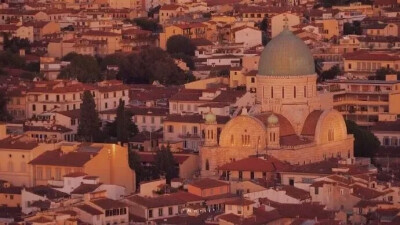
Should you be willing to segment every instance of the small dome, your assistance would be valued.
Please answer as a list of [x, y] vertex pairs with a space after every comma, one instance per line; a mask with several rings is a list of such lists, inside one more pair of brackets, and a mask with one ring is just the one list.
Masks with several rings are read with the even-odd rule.
[[290, 31], [288, 29], [284, 29], [281, 33], [271, 40], [265, 47], [260, 57], [258, 71], [258, 75], [271, 76], [293, 76], [315, 74], [315, 68], [314, 59], [310, 50], [306, 44], [302, 40], [296, 36]]
[[205, 122], [208, 123], [212, 123], [216, 122], [216, 115], [210, 112], [206, 114], [205, 117]]
[[271, 114], [267, 119], [268, 125], [274, 125], [278, 124], [279, 120], [277, 116], [275, 114]]

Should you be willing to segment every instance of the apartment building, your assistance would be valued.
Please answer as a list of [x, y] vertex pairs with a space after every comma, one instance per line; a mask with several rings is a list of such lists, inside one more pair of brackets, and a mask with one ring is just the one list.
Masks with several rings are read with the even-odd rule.
[[59, 149], [51, 151], [47, 151], [41, 154], [29, 162], [33, 169], [32, 173], [33, 177], [34, 185], [46, 185], [51, 181], [53, 185], [62, 186], [63, 182], [63, 176], [67, 175], [73, 172], [84, 172], [84, 173], [99, 177], [102, 182], [123, 186], [125, 187], [128, 193], [134, 192], [136, 179], [134, 171], [129, 168], [128, 161], [127, 148], [122, 147], [114, 144], [104, 144], [100, 144], [82, 145], [82, 146], [71, 144], [63, 144]]
[[398, 55], [387, 53], [378, 53], [363, 51], [359, 51], [343, 55], [344, 65], [344, 72], [349, 74], [356, 75], [370, 75], [374, 73], [381, 68], [388, 68], [395, 70], [399, 70], [400, 66], [400, 58]]
[[27, 93], [27, 118], [30, 118], [36, 115], [42, 114], [43, 112], [60, 111], [66, 111], [79, 109], [82, 101], [83, 92], [87, 90], [91, 92], [95, 100], [98, 111], [101, 111], [118, 108], [119, 100], [121, 99], [126, 102], [129, 102], [128, 90], [129, 92], [129, 87], [125, 85], [120, 81], [112, 80], [100, 82], [94, 85], [85, 84], [75, 81], [68, 81], [57, 80], [53, 81], [45, 81], [35, 82], [33, 87]]
[[49, 144], [45, 143], [38, 143], [35, 139], [25, 136], [6, 136], [6, 129], [5, 124], [1, 124], [0, 127], [1, 131], [0, 138], [0, 157], [3, 159], [0, 165], [0, 177], [5, 180], [9, 181], [12, 185], [21, 186], [29, 186], [33, 185], [32, 168], [28, 163], [33, 159], [44, 152], [55, 148], [59, 145], [57, 143], [53, 143]]
[[333, 95], [333, 108], [342, 113], [345, 118], [356, 122], [360, 125], [367, 126], [373, 125], [374, 123], [378, 122], [380, 117], [393, 115], [394, 116], [400, 114], [400, 81], [396, 80], [388, 80], [384, 81], [376, 80], [332, 80], [325, 82], [328, 84], [330, 91]]

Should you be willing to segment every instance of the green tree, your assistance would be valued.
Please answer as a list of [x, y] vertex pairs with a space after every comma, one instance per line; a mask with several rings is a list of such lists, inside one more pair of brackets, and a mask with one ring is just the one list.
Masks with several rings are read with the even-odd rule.
[[62, 57], [62, 61], [67, 61], [71, 62], [74, 58], [80, 55], [81, 54], [79, 54], [75, 52], [71, 52], [66, 55]]
[[141, 28], [141, 29], [150, 31], [154, 32], [158, 32], [158, 31], [162, 30], [162, 28], [160, 24], [159, 24], [154, 20], [152, 20], [148, 18], [134, 18], [132, 22]]
[[192, 70], [196, 69], [195, 68], [195, 64], [192, 56], [187, 55], [183, 53], [174, 53], [176, 54], [171, 54], [172, 57], [176, 59], [180, 59], [184, 62], [185, 62], [188, 67]]
[[78, 136], [81, 141], [90, 141], [88, 142], [98, 141], [98, 139], [101, 134], [101, 129], [100, 131], [101, 123], [98, 114], [96, 110], [96, 104], [92, 95], [90, 91], [86, 90], [83, 94], [83, 98], [80, 109], [80, 122], [78, 128]]
[[4, 51], [0, 52], [0, 66], [6, 67], [19, 68], [24, 68], [25, 66], [25, 60], [18, 55], [19, 54], [14, 54], [9, 51]]
[[97, 60], [93, 57], [89, 55], [79, 55], [79, 54], [72, 57], [71, 64], [61, 70], [59, 75], [58, 78], [63, 79], [76, 79], [81, 82], [86, 83], [92, 83], [100, 81], [102, 79], [99, 66]]
[[341, 74], [341, 70], [339, 66], [340, 65], [336, 65], [332, 67], [329, 70], [325, 71], [323, 71], [319, 77], [319, 80], [322, 81], [323, 81], [336, 78], [337, 76]]
[[357, 157], [373, 157], [374, 155], [377, 151], [379, 149], [380, 143], [376, 136], [371, 132], [357, 125], [354, 121], [348, 120], [346, 120], [347, 132], [354, 135], [354, 155]]
[[161, 148], [156, 152], [155, 159], [155, 165], [159, 173], [165, 175], [168, 184], [169, 182], [170, 184], [171, 179], [177, 177], [178, 175], [176, 167], [176, 162], [171, 151], [169, 146], [165, 147], [166, 146], [161, 146]]
[[355, 34], [355, 30], [353, 24], [348, 22], [346, 22], [345, 24], [344, 22], [343, 29], [343, 33], [344, 35]]
[[136, 185], [138, 186], [142, 180], [143, 181], [145, 179], [144, 175], [144, 169], [139, 155], [135, 150], [129, 149], [128, 152], [128, 162], [131, 169], [135, 171], [136, 177]]
[[376, 69], [375, 75], [369, 76], [368, 79], [373, 80], [386, 80], [386, 75], [391, 74], [397, 74], [398, 80], [400, 77], [400, 73], [391, 68], [390, 68], [383, 67], [377, 70]]
[[259, 29], [262, 31], [266, 32], [268, 29], [268, 17], [265, 17], [258, 25]]
[[25, 53], [30, 53], [31, 49], [31, 45], [28, 39], [24, 38], [14, 37], [10, 39], [8, 34], [4, 34], [4, 50], [9, 51], [15, 54], [19, 54], [19, 50], [22, 49], [23, 49], [27, 52]]
[[196, 48], [196, 47], [189, 38], [186, 37], [182, 35], [176, 35], [172, 36], [168, 39], [166, 44], [167, 50], [168, 53], [173, 54], [182, 53], [186, 55], [193, 56], [194, 56]]
[[6, 96], [6, 94], [4, 90], [0, 90], [0, 121], [8, 121], [12, 120], [12, 116], [9, 113], [7, 109], [7, 104], [9, 100]]
[[151, 83], [156, 80], [163, 84], [168, 85], [177, 85], [185, 83], [192, 78], [189, 73], [184, 73], [175, 63], [172, 57], [166, 52], [159, 48], [155, 47], [151, 47], [143, 50], [139, 53], [130, 54], [126, 58], [121, 64], [117, 76], [118, 79], [122, 80], [126, 83], [143, 83], [147, 84]]
[[117, 109], [116, 124], [116, 128], [117, 140], [122, 143], [127, 143], [128, 139], [134, 136], [138, 133], [138, 129], [136, 125], [132, 120], [132, 114], [131, 112], [126, 110], [125, 107], [125, 103], [121, 98]]
[[122, 144], [127, 143], [128, 139], [134, 136], [138, 133], [138, 129], [136, 125], [132, 120], [132, 113], [128, 110], [125, 109], [125, 105], [124, 101], [120, 100], [119, 105], [117, 109], [117, 114], [116, 119], [112, 122], [107, 124], [106, 127], [106, 132], [110, 138], [111, 137], [112, 137]]

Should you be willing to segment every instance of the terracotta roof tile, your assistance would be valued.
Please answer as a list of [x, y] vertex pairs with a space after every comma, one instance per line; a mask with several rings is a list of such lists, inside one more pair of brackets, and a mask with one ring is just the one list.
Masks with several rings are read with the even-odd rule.
[[102, 199], [97, 199], [91, 200], [92, 203], [96, 205], [105, 210], [109, 209], [120, 208], [127, 207], [127, 205], [126, 204], [119, 201], [107, 198], [100, 198]]
[[148, 208], [156, 208], [175, 205], [183, 205], [189, 202], [196, 202], [203, 201], [203, 199], [195, 195], [185, 192], [176, 192], [178, 193], [166, 194], [168, 195], [163, 195], [156, 197], [144, 197], [139, 195], [135, 195], [130, 197], [128, 197], [128, 200], [140, 205], [142, 205]]
[[289, 165], [271, 156], [268, 156], [267, 159], [263, 159], [256, 157], [251, 157], [243, 159], [228, 163], [219, 167], [219, 170], [240, 171], [246, 171], [267, 172], [278, 172], [284, 170], [286, 170]]
[[315, 134], [315, 132], [316, 126], [320, 117], [323, 112], [322, 110], [315, 110], [309, 114], [306, 119], [304, 123], [304, 125], [301, 134], [307, 136], [314, 136]]
[[205, 179], [201, 179], [196, 181], [188, 185], [193, 186], [202, 189], [207, 189], [212, 188], [225, 186], [229, 185], [229, 184], [222, 181], [217, 180], [208, 178], [203, 178]]
[[64, 153], [60, 150], [55, 150], [51, 151], [48, 151], [43, 153], [31, 161], [30, 160], [29, 164], [38, 165], [49, 165], [64, 166], [77, 167], [81, 167], [87, 163], [89, 161], [95, 156], [96, 156], [96, 153], [86, 152], [72, 152]]
[[31, 150], [37, 147], [38, 145], [38, 143], [34, 140], [28, 137], [24, 136], [18, 136], [16, 137], [8, 137], [4, 139], [0, 140], [0, 149], [14, 149]]
[[99, 210], [87, 204], [82, 204], [84, 205], [79, 205], [75, 207], [91, 215], [102, 215], [103, 213]]
[[88, 193], [90, 193], [96, 190], [101, 184], [86, 184], [82, 183], [81, 185], [74, 189], [71, 193], [72, 194], [82, 195]]

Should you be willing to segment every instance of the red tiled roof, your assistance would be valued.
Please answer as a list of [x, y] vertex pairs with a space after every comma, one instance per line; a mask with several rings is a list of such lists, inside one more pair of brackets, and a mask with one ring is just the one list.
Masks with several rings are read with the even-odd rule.
[[75, 119], [80, 118], [80, 109], [74, 109], [76, 110], [62, 111], [55, 112], [58, 113], [65, 116]]
[[321, 115], [323, 111], [321, 110], [315, 110], [309, 114], [306, 119], [304, 123], [304, 125], [301, 134], [307, 136], [314, 136], [315, 134], [315, 132], [316, 126]]
[[30, 160], [29, 164], [38, 165], [47, 165], [64, 166], [77, 167], [81, 167], [84, 165], [94, 157], [96, 156], [96, 153], [84, 152], [71, 152], [65, 153], [60, 150], [54, 150], [52, 151], [48, 151], [43, 153], [31, 161]]
[[71, 193], [72, 194], [82, 195], [88, 193], [90, 193], [96, 190], [101, 184], [86, 184], [82, 183], [81, 185], [74, 189]]
[[188, 185], [193, 186], [202, 189], [206, 189], [213, 188], [217, 187], [228, 186], [229, 184], [222, 181], [217, 180], [208, 178], [204, 178], [196, 181]]
[[87, 174], [83, 172], [74, 172], [64, 175], [64, 177], [68, 177], [72, 178], [77, 177], [86, 176]]
[[219, 167], [219, 170], [234, 171], [246, 171], [267, 172], [278, 172], [284, 170], [286, 170], [289, 165], [271, 156], [268, 156], [267, 159], [263, 159], [256, 157], [251, 157], [232, 162], [226, 164]]
[[4, 139], [0, 140], [0, 149], [16, 149], [27, 150], [31, 150], [37, 147], [38, 145], [38, 143], [34, 140], [25, 136], [19, 136], [17, 137], [8, 137]]
[[302, 189], [294, 187], [295, 186], [288, 185], [284, 185], [279, 187], [287, 193], [285, 194], [296, 199], [302, 200], [311, 199], [311, 197], [309, 191], [306, 191]]
[[251, 205], [255, 203], [254, 201], [243, 198], [238, 198], [240, 199], [237, 199], [225, 202], [225, 205], [237, 205], [244, 206]]
[[82, 34], [82, 36], [103, 36], [114, 37], [121, 36], [121, 34], [110, 32], [94, 30], [89, 30], [91, 31], [88, 31]]
[[103, 212], [87, 204], [83, 204], [83, 205], [74, 206], [77, 208], [91, 215], [102, 215], [103, 213]]
[[383, 192], [382, 192], [372, 189], [356, 184], [354, 185], [352, 185], [353, 191], [352, 195], [357, 197], [361, 199], [368, 200], [374, 199], [387, 193]]
[[92, 203], [96, 205], [105, 210], [109, 209], [120, 208], [127, 207], [127, 205], [126, 204], [119, 201], [107, 198], [99, 198], [101, 199], [97, 199], [91, 200]]
[[361, 51], [359, 52], [357, 52], [344, 54], [343, 58], [346, 60], [357, 60], [376, 61], [392, 61], [399, 60], [400, 58], [399, 56], [386, 54], [382, 53], [372, 53]]
[[318, 220], [327, 219], [331, 219], [335, 215], [330, 212], [325, 210], [324, 209], [324, 205], [313, 203], [292, 204], [278, 203], [270, 200], [266, 198], [261, 198], [259, 200], [261, 204], [267, 205], [271, 207], [276, 209], [282, 217], [287, 218], [311, 219], [313, 219], [317, 218]]
[[[274, 113], [278, 118], [280, 130], [280, 134], [281, 138], [283, 136], [295, 135], [296, 134], [293, 128], [293, 127], [287, 118], [279, 114], [276, 114]], [[254, 117], [258, 119], [262, 122], [267, 126], [268, 126], [268, 117], [272, 114], [270, 111], [269, 113], [265, 113], [256, 115]]]
[[192, 194], [185, 192], [176, 192], [178, 193], [166, 194], [168, 195], [163, 195], [156, 197], [145, 197], [137, 195], [132, 196], [127, 198], [129, 199], [128, 200], [140, 205], [142, 205], [148, 208], [156, 208], [175, 205], [183, 205], [189, 202], [196, 202], [203, 201], [203, 199], [202, 198]]

